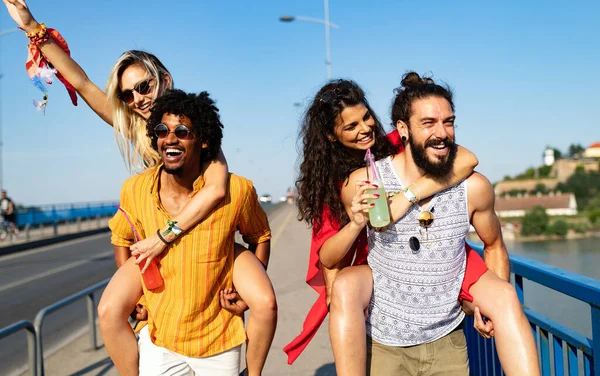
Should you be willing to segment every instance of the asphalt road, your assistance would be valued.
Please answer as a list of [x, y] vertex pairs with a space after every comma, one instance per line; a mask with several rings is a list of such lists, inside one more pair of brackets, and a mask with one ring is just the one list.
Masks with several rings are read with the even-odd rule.
[[[40, 310], [58, 301], [111, 277], [116, 269], [109, 233], [106, 233], [0, 257], [0, 329], [22, 319], [33, 321]], [[86, 330], [87, 320], [86, 300], [82, 299], [47, 316], [43, 325], [43, 337], [44, 355], [51, 353], [79, 335], [82, 330]], [[10, 374], [12, 370], [20, 368], [26, 364], [27, 346], [25, 331], [21, 331], [0, 340], [0, 374]], [[279, 205], [267, 203], [264, 207], [267, 213], [271, 213]], [[96, 305], [100, 298], [102, 289], [96, 294]]]
[[[10, 255], [0, 258], [0, 306], [2, 310], [0, 317], [0, 328], [23, 319], [33, 321], [38, 311], [62, 299], [110, 277], [116, 269], [109, 233], [80, 239]], [[60, 342], [77, 333], [87, 322], [86, 300], [81, 300], [47, 316], [43, 326], [43, 338], [44, 352], [53, 350]], [[26, 363], [27, 345], [24, 332], [22, 331], [0, 340], [0, 368], [5, 372], [21, 366]], [[100, 290], [96, 300], [100, 298]]]

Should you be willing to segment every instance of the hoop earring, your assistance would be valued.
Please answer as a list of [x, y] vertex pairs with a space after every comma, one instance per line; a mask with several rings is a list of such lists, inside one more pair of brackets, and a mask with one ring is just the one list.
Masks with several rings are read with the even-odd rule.
[[401, 136], [401, 140], [404, 142], [406, 142], [407, 138], [406, 136]]

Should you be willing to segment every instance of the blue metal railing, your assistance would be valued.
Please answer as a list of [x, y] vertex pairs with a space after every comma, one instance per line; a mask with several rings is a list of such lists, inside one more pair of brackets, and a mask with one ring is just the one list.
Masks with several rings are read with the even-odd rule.
[[18, 210], [16, 214], [16, 225], [20, 227], [28, 225], [33, 226], [44, 224], [48, 224], [74, 221], [78, 219], [88, 219], [97, 217], [112, 216], [116, 211], [115, 205], [119, 202], [91, 202], [87, 203], [75, 203], [67, 204], [45, 205], [37, 207], [32, 207]]
[[[538, 347], [542, 375], [600, 376], [600, 281], [573, 273], [516, 255], [510, 255], [511, 270], [514, 274], [516, 291], [520, 301], [524, 304], [524, 295], [523, 280], [527, 279], [587, 303], [590, 307], [591, 312], [592, 338], [588, 338], [538, 313], [526, 308], [524, 310], [530, 322]], [[465, 327], [465, 334], [467, 338], [471, 375], [502, 375], [499, 361], [494, 348], [494, 341], [481, 338], [473, 328], [473, 319], [469, 318]], [[470, 243], [481, 255], [483, 251], [482, 245]]]

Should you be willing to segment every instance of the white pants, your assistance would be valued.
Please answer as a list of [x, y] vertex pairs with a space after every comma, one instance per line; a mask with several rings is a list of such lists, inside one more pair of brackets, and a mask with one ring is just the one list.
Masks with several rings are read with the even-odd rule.
[[156, 376], [160, 375], [175, 376], [185, 375], [212, 376], [239, 376], [239, 371], [240, 361], [241, 345], [216, 355], [202, 358], [185, 356], [154, 344], [150, 338], [147, 326], [140, 331], [138, 344], [139, 348], [139, 376]]

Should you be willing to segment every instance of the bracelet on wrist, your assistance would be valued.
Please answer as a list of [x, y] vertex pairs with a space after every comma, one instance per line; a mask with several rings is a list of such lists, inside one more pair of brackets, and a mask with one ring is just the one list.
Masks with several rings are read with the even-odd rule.
[[417, 198], [410, 188], [408, 187], [407, 187], [403, 189], [402, 192], [407, 199], [413, 204], [415, 204], [418, 202]]
[[176, 237], [182, 233], [182, 229], [181, 228], [177, 226], [177, 221], [169, 220], [168, 219], [166, 225], [167, 227], [162, 233], [163, 236], [166, 236], [172, 233], [175, 237]]
[[416, 183], [417, 182], [412, 182], [408, 187], [414, 186], [416, 193], [416, 202], [422, 201], [421, 200], [421, 194], [420, 189]]
[[50, 35], [47, 31], [47, 27], [44, 23], [40, 23], [38, 27], [36, 27], [33, 31], [27, 32], [26, 31], [26, 36], [30, 39], [31, 43], [37, 44], [41, 44], [44, 43], [50, 39]]
[[172, 244], [172, 242], [167, 241], [161, 234], [160, 229], [158, 229], [157, 232], [157, 234], [160, 240], [166, 245], [167, 245], [167, 246]]

